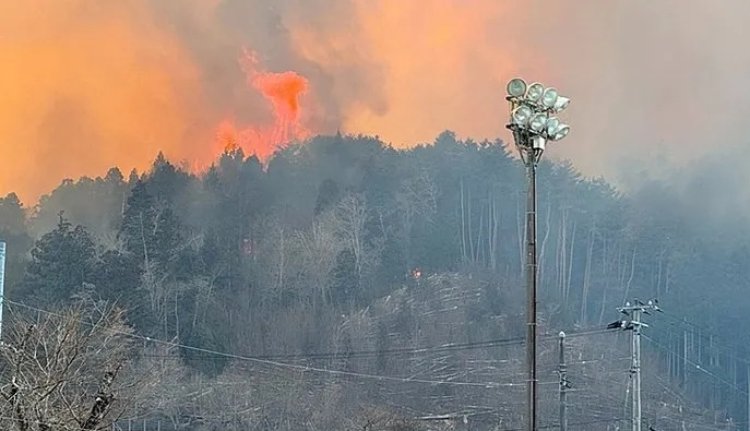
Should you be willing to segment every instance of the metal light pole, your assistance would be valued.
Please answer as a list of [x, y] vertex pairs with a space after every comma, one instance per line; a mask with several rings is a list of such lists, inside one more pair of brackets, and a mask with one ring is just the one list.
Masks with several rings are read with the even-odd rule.
[[528, 427], [528, 431], [536, 431], [537, 375], [536, 355], [537, 315], [537, 264], [536, 241], [536, 166], [542, 153], [526, 143], [530, 140], [530, 136], [526, 133], [520, 131], [513, 134], [517, 135], [516, 142], [523, 142], [519, 149], [523, 161], [526, 167], [527, 185], [526, 234], [526, 269], [527, 291], [527, 322], [526, 345]]
[[513, 133], [515, 144], [526, 169], [527, 180], [526, 245], [527, 316], [526, 352], [527, 374], [527, 431], [537, 431], [537, 368], [536, 364], [537, 330], [537, 263], [536, 240], [536, 168], [545, 148], [547, 141], [557, 141], [567, 136], [570, 127], [561, 123], [556, 117], [550, 115], [561, 111], [569, 105], [569, 99], [558, 95], [556, 88], [545, 88], [541, 83], [533, 83], [527, 86], [523, 80], [516, 78], [509, 82], [507, 88], [511, 111], [510, 122], [507, 126]]

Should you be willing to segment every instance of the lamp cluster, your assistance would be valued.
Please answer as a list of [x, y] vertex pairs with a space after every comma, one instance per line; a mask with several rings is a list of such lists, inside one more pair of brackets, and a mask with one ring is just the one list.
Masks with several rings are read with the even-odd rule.
[[566, 137], [570, 131], [570, 127], [562, 122], [554, 115], [564, 110], [570, 104], [570, 99], [560, 95], [554, 87], [547, 87], [537, 82], [527, 85], [525, 81], [519, 78], [510, 80], [507, 86], [508, 99], [511, 104], [511, 118], [508, 127], [518, 135], [516, 140], [517, 145], [531, 147], [537, 150], [543, 151], [546, 141], [557, 141]]

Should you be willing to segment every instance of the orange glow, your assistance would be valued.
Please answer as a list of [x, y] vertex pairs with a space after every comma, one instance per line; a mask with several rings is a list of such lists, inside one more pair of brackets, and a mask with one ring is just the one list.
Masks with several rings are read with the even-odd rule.
[[446, 127], [473, 138], [495, 137], [504, 133], [497, 114], [506, 110], [501, 97], [487, 89], [502, 89], [506, 78], [520, 72], [535, 72], [528, 67], [518, 71], [517, 63], [524, 60], [518, 43], [513, 42], [518, 20], [506, 19], [512, 6], [493, 0], [426, 0], [418, 2], [353, 0], [333, 0], [321, 9], [317, 3], [275, 2], [273, 7], [262, 7], [259, 2], [208, 0], [103, 2], [96, 0], [41, 0], [34, 2], [4, 2], [0, 7], [0, 27], [7, 37], [0, 38], [0, 94], [0, 160], [13, 160], [0, 169], [0, 194], [16, 190], [29, 205], [65, 178], [102, 175], [110, 167], [147, 169], [158, 150], [182, 165], [203, 169], [226, 149], [240, 148], [265, 160], [279, 147], [317, 133], [347, 132], [377, 135], [399, 147], [430, 141]]
[[[77, 178], [82, 175], [102, 175], [110, 167], [118, 165], [125, 169], [147, 167], [160, 149], [172, 157], [191, 157], [181, 145], [187, 135], [201, 134], [202, 120], [188, 108], [194, 104], [194, 94], [188, 88], [200, 88], [197, 71], [178, 42], [148, 19], [148, 11], [144, 2], [93, 2], [81, 0], [60, 1], [48, 0], [33, 3], [5, 2], [0, 7], [0, 65], [0, 93], [3, 99], [0, 108], [0, 195], [14, 190], [31, 206], [40, 193], [50, 190], [64, 178]], [[75, 14], [86, 9], [91, 15]]]
[[[346, 132], [378, 135], [400, 147], [432, 141], [439, 132], [447, 128], [479, 139], [496, 137], [503, 133], [502, 121], [498, 121], [498, 115], [506, 110], [502, 96], [505, 80], [518, 72], [518, 62], [522, 59], [516, 52], [515, 38], [502, 37], [513, 34], [514, 20], [505, 18], [518, 11], [508, 2], [494, 1], [423, 0], [416, 2], [354, 0], [355, 28], [337, 25], [326, 28], [304, 24], [302, 19], [291, 28], [296, 49], [306, 58], [332, 71], [358, 67], [353, 62], [370, 63], [363, 66], [371, 68], [378, 81], [368, 104], [356, 100], [344, 109], [342, 127]], [[340, 99], [349, 88], [334, 88], [341, 92]], [[495, 88], [497, 93], [487, 90]]]
[[221, 151], [232, 152], [241, 147], [239, 142], [240, 138], [235, 126], [230, 120], [224, 120], [217, 127], [215, 145], [217, 151]]
[[[725, 106], [745, 106], [745, 94], [730, 83], [743, 81], [750, 67], [750, 58], [739, 44], [750, 12], [750, 2], [727, 0], [732, 7], [716, 8], [709, 2], [645, 2], [450, 0], [308, 0], [304, 1], [158, 0], [103, 1], [99, 0], [0, 1], [0, 195], [16, 190], [28, 206], [65, 178], [102, 175], [115, 164], [124, 172], [148, 167], [159, 150], [181, 165], [206, 168], [223, 149], [239, 147], [265, 158], [278, 146], [317, 133], [375, 134], [398, 148], [431, 141], [443, 130], [450, 129], [465, 139], [510, 138], [503, 126], [507, 108], [503, 96], [505, 84], [513, 75], [554, 84], [575, 101], [566, 117], [575, 134], [551, 154], [573, 159], [585, 173], [598, 175], [621, 170], [620, 161], [637, 153], [652, 154], [654, 141], [665, 141], [663, 156], [670, 160], [688, 160], [707, 152], [705, 142], [734, 142], [744, 136], [742, 108], [727, 116]], [[657, 103], [643, 104], [638, 94], [651, 94]], [[242, 54], [245, 47], [257, 53], [260, 60]], [[664, 52], [674, 53], [674, 62], [663, 62]], [[696, 127], [669, 127], [688, 122]], [[684, 88], [695, 89], [686, 100]], [[606, 107], [599, 100], [608, 93]], [[670, 142], [681, 150], [670, 151]]]
[[242, 67], [247, 76], [248, 84], [261, 93], [264, 98], [270, 103], [273, 111], [273, 124], [269, 126], [263, 126], [251, 125], [239, 130], [232, 120], [223, 120], [217, 128], [215, 148], [220, 151], [232, 151], [241, 147], [246, 155], [256, 155], [262, 160], [267, 160], [273, 152], [295, 140], [302, 140], [308, 137], [310, 132], [300, 124], [300, 97], [307, 91], [308, 81], [300, 75], [290, 71], [278, 73], [261, 71], [256, 56], [251, 53], [246, 52], [241, 59]]
[[300, 108], [299, 101], [300, 96], [306, 92], [308, 87], [308, 83], [306, 79], [294, 72], [289, 71], [281, 73], [271, 73], [263, 72], [258, 70], [258, 62], [255, 56], [251, 53], [246, 52], [243, 58], [243, 67], [252, 86], [261, 92], [265, 98], [272, 103], [276, 117], [287, 125], [292, 125], [298, 121]]

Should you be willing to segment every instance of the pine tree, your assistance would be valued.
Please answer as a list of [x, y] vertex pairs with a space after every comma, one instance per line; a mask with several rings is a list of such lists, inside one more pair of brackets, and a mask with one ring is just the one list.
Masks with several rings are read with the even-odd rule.
[[6, 265], [5, 269], [6, 285], [6, 294], [16, 286], [18, 281], [22, 279], [27, 254], [32, 245], [32, 240], [28, 233], [26, 223], [23, 205], [15, 193], [10, 193], [5, 197], [0, 199], [0, 241], [5, 241], [7, 246]]
[[25, 218], [22, 204], [15, 193], [11, 193], [0, 199], [0, 237], [15, 235], [25, 233]]
[[96, 260], [95, 246], [87, 231], [81, 226], [72, 226], [60, 212], [58, 226], [52, 231], [42, 236], [35, 244], [31, 252], [32, 259], [27, 268], [23, 283], [30, 294], [46, 302], [56, 302], [68, 300], [72, 295], [83, 288], [85, 283], [93, 283]]
[[145, 182], [138, 180], [135, 185], [127, 202], [122, 223], [118, 235], [126, 251], [136, 256], [139, 262], [145, 265], [159, 264], [164, 267], [175, 260], [181, 240], [181, 227], [179, 221], [170, 206], [166, 203], [158, 203], [150, 193]]

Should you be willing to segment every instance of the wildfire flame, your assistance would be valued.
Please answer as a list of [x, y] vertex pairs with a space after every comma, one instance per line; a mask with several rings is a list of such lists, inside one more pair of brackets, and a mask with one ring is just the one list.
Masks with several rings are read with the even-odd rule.
[[[33, 2], [3, 2], [0, 25], [7, 37], [0, 38], [0, 91], [0, 160], [9, 161], [0, 168], [0, 195], [16, 190], [30, 206], [64, 178], [103, 175], [111, 166], [146, 171], [159, 151], [199, 172], [214, 162], [219, 152], [239, 149], [266, 159], [278, 148], [316, 133], [360, 133], [377, 135], [397, 147], [430, 140], [446, 127], [474, 138], [493, 137], [504, 130], [496, 115], [504, 109], [497, 95], [509, 75], [546, 76], [527, 64], [516, 68], [517, 53], [534, 53], [533, 65], [550, 54], [527, 49], [528, 41], [515, 43], [512, 35], [526, 33], [518, 23], [534, 22], [536, 27], [555, 29], [552, 22], [541, 25], [536, 20], [516, 19], [519, 10], [534, 17], [534, 8], [514, 7], [495, 1], [424, 0], [419, 2], [378, 2], [354, 0], [279, 2], [207, 0], [105, 2], [93, 0], [40, 0]], [[550, 19], [561, 20], [562, 13], [545, 13]], [[267, 55], [274, 63], [264, 63]]]
[[293, 71], [277, 72], [267, 72], [261, 68], [255, 54], [246, 50], [240, 61], [247, 78], [248, 85], [259, 92], [269, 102], [273, 112], [274, 121], [272, 125], [237, 127], [232, 120], [226, 119], [219, 124], [216, 131], [216, 145], [220, 151], [233, 151], [241, 148], [248, 155], [256, 155], [262, 160], [268, 159], [275, 151], [296, 140], [302, 140], [310, 136], [310, 131], [301, 124], [300, 107], [300, 99], [308, 90], [309, 84], [306, 78]]

